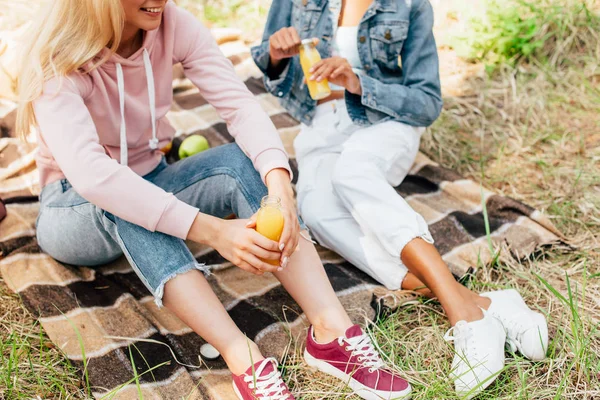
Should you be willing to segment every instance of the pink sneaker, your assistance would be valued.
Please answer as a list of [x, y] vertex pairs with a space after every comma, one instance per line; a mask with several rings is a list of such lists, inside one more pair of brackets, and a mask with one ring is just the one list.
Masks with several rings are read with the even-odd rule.
[[387, 367], [374, 348], [370, 338], [357, 324], [346, 330], [345, 336], [326, 344], [317, 343], [315, 339], [312, 325], [309, 329], [304, 357], [308, 365], [337, 378], [347, 383], [354, 393], [363, 399], [374, 400], [409, 399], [411, 391], [409, 383]]
[[277, 361], [273, 358], [268, 358], [254, 364], [254, 374], [251, 366], [243, 375], [233, 375], [233, 389], [240, 400], [258, 400], [262, 399], [275, 400], [295, 400], [295, 399], [284, 382], [277, 368]]

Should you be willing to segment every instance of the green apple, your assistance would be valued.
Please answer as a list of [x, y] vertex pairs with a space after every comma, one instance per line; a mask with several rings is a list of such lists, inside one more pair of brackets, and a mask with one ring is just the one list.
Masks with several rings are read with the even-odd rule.
[[179, 148], [178, 154], [180, 159], [182, 159], [204, 151], [210, 148], [208, 141], [204, 136], [200, 135], [192, 135], [184, 139]]

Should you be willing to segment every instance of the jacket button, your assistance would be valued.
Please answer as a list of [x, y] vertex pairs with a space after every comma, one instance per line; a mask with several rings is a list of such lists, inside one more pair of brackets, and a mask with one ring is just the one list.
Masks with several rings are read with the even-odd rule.
[[385, 34], [385, 39], [390, 40], [392, 39], [391, 31], [389, 30], [387, 30]]
[[280, 97], [284, 96], [283, 95], [283, 92], [280, 91], [280, 93], [279, 91], [277, 95]]
[[364, 36], [360, 36], [359, 40], [361, 44], [362, 43], [365, 43], [366, 41], [366, 37]]

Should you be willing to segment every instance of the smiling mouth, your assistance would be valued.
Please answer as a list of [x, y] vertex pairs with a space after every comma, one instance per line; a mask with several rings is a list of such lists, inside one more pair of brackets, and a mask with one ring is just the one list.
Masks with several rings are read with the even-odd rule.
[[161, 7], [154, 7], [150, 8], [140, 8], [142, 11], [153, 14], [157, 14], [161, 12], [163, 8]]

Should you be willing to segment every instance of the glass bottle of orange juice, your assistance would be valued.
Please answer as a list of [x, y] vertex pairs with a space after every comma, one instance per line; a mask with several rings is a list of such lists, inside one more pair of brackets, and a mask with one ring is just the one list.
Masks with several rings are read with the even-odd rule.
[[320, 100], [326, 98], [332, 93], [327, 79], [324, 79], [319, 82], [315, 80], [308, 80], [312, 75], [309, 69], [321, 60], [321, 56], [315, 45], [314, 39], [305, 39], [301, 41], [300, 52], [300, 63], [305, 76], [310, 95], [315, 100]]
[[[278, 242], [281, 236], [284, 226], [284, 219], [281, 207], [281, 199], [276, 196], [264, 196], [261, 202], [261, 207], [258, 212], [256, 223], [256, 231], [271, 240]], [[280, 264], [279, 260], [267, 260], [265, 261], [273, 265], [278, 265]]]

